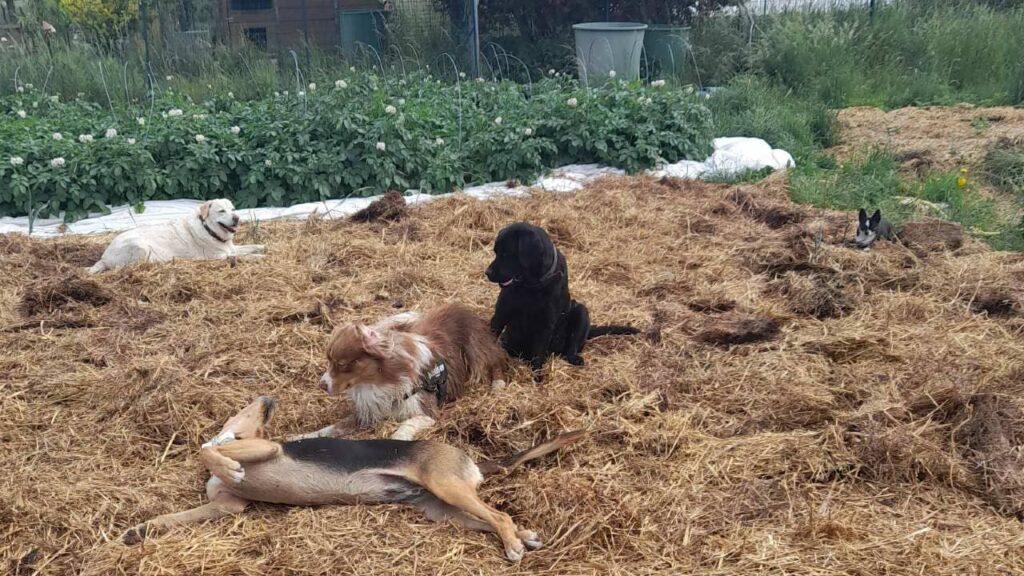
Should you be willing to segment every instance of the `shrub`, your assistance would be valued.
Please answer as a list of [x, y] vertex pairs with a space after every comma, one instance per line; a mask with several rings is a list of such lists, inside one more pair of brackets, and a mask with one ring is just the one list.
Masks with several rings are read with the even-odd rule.
[[[711, 117], [708, 110], [685, 92], [618, 81], [587, 89], [568, 78], [550, 78], [525, 86], [507, 82], [465, 82], [449, 85], [425, 75], [385, 78], [370, 74], [344, 79], [344, 88], [336, 88], [332, 79], [302, 91], [243, 103], [221, 94], [197, 105], [179, 96], [159, 97], [147, 111], [104, 107], [83, 101], [55, 102], [32, 90], [0, 100], [0, 215], [63, 213], [68, 220], [112, 205], [164, 198], [232, 197], [238, 206], [285, 205], [334, 197], [375, 195], [391, 189], [419, 188], [427, 192], [446, 192], [465, 184], [508, 179], [530, 179], [544, 169], [572, 162], [597, 162], [635, 171], [666, 161], [704, 158], [710, 149]], [[146, 116], [141, 126], [135, 116]]]

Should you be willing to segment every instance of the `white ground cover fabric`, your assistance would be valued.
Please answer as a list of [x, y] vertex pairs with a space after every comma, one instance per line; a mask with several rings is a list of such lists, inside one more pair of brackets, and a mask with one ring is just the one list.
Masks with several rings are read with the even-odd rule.
[[[784, 150], [774, 149], [763, 140], [754, 138], [719, 138], [714, 140], [714, 153], [703, 162], [685, 161], [663, 166], [648, 173], [656, 177], [668, 176], [697, 179], [713, 176], [728, 176], [767, 168], [782, 170], [796, 166], [792, 156]], [[31, 228], [32, 236], [49, 237], [67, 234], [100, 234], [121, 231], [144, 225], [157, 224], [193, 214], [201, 201], [189, 199], [144, 202], [144, 211], [137, 213], [129, 206], [110, 207], [110, 214], [97, 215], [66, 224], [60, 218], [36, 219]], [[554, 192], [570, 192], [580, 189], [588, 182], [601, 176], [625, 174], [619, 169], [590, 164], [566, 166], [553, 170], [540, 178], [533, 185], [509, 188], [506, 182], [495, 182], [466, 188], [460, 193], [483, 199], [495, 195], [523, 195], [532, 187]], [[247, 222], [283, 219], [304, 219], [315, 213], [324, 218], [345, 218], [369, 204], [378, 197], [341, 199], [299, 204], [288, 207], [269, 207], [239, 210], [240, 216]], [[0, 233], [30, 233], [29, 217], [0, 217]], [[406, 199], [411, 205], [451, 195], [429, 195], [409, 190]]]

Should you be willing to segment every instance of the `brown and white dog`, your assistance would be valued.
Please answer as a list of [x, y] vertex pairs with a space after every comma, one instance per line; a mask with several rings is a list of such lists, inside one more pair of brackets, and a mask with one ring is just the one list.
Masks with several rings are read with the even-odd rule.
[[405, 313], [387, 318], [371, 326], [349, 323], [337, 326], [331, 335], [327, 348], [328, 367], [318, 383], [331, 397], [346, 392], [352, 404], [353, 413], [349, 420], [320, 430], [303, 437], [338, 436], [354, 423], [361, 427], [371, 427], [389, 419], [402, 423], [391, 437], [398, 440], [411, 440], [421, 431], [433, 426], [443, 404], [462, 396], [471, 389], [487, 381], [494, 387], [504, 386], [500, 374], [508, 359], [486, 323], [466, 307], [456, 304], [443, 304], [423, 314]]
[[212, 475], [205, 486], [209, 503], [186, 511], [162, 515], [129, 529], [122, 537], [125, 544], [134, 544], [166, 527], [214, 519], [242, 512], [252, 501], [294, 505], [405, 503], [421, 508], [432, 521], [450, 520], [468, 529], [496, 533], [501, 538], [507, 559], [514, 561], [521, 559], [526, 550], [539, 548], [542, 540], [534, 531], [518, 528], [510, 517], [483, 502], [476, 492], [485, 475], [513, 469], [525, 462], [553, 452], [582, 438], [583, 431], [564, 434], [500, 462], [475, 462], [464, 452], [450, 445], [429, 441], [362, 440], [356, 441], [333, 438], [314, 438], [282, 443], [267, 440], [265, 429], [275, 408], [274, 400], [261, 396], [225, 423], [219, 434], [201, 447], [200, 460]]

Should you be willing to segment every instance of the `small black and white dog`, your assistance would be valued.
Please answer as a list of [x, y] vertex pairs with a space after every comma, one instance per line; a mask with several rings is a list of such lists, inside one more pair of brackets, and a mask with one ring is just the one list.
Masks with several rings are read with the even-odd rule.
[[500, 337], [504, 349], [512, 356], [530, 361], [536, 381], [542, 380], [541, 369], [548, 356], [554, 354], [577, 366], [583, 365], [584, 361], [579, 354], [588, 339], [604, 335], [638, 334], [639, 330], [630, 326], [611, 325], [605, 326], [591, 326], [587, 307], [570, 298], [566, 260], [543, 229], [527, 223], [514, 223], [501, 230], [494, 243], [495, 258], [486, 271], [487, 279], [501, 286], [491, 326], [492, 331]]
[[890, 241], [896, 239], [896, 233], [894, 228], [890, 222], [882, 218], [880, 210], [876, 210], [869, 219], [864, 208], [859, 210], [858, 218], [859, 222], [855, 238], [855, 242], [858, 247], [862, 249], [867, 249], [879, 238], [885, 239]]

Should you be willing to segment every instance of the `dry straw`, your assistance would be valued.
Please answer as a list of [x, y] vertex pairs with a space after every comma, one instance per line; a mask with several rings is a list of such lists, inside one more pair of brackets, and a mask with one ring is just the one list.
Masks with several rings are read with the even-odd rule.
[[[853, 216], [790, 205], [782, 178], [743, 187], [612, 177], [570, 196], [543, 194], [484, 202], [457, 196], [415, 208], [395, 223], [312, 221], [264, 224], [257, 229], [270, 255], [256, 263], [188, 262], [134, 267], [87, 279], [79, 271], [99, 256], [104, 239], [72, 238], [46, 241], [0, 236], [0, 568], [18, 574], [685, 574], [1007, 574], [1024, 572], [1021, 394], [1024, 390], [1024, 349], [1020, 297], [1024, 259], [967, 242], [953, 252], [881, 244], [868, 253], [848, 248]], [[257, 394], [270, 394], [282, 402], [274, 435], [311, 430], [335, 421], [340, 408], [316, 388], [326, 335], [333, 321], [364, 319], [456, 299], [487, 316], [497, 293], [483, 276], [496, 230], [515, 219], [546, 226], [567, 257], [574, 296], [589, 305], [594, 322], [630, 322], [646, 329], [645, 337], [596, 339], [588, 345], [583, 369], [553, 361], [546, 384], [534, 386], [520, 365], [506, 390], [473, 394], [450, 407], [435, 435], [480, 457], [498, 457], [565, 429], [588, 428], [590, 437], [567, 451], [485, 484], [482, 496], [545, 537], [548, 546], [514, 567], [505, 563], [494, 538], [428, 522], [412, 509], [395, 506], [296, 508], [260, 505], [237, 517], [175, 530], [130, 549], [116, 541], [124, 529], [148, 517], [200, 504], [205, 476], [195, 452], [224, 419]]]

